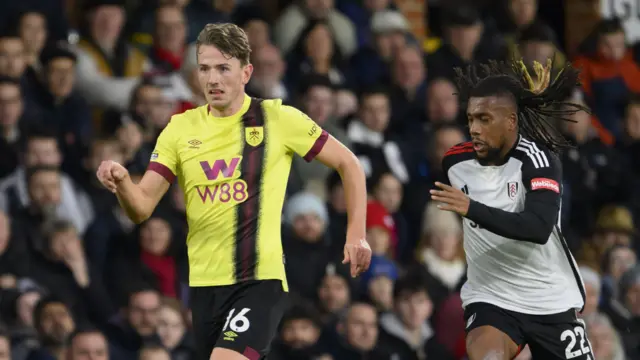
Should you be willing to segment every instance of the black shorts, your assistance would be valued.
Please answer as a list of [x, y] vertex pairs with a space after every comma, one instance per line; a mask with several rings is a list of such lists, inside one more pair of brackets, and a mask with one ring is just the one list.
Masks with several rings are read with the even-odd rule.
[[548, 315], [529, 315], [511, 311], [486, 303], [472, 303], [465, 308], [464, 315], [467, 333], [480, 326], [492, 326], [509, 336], [518, 346], [520, 351], [525, 345], [529, 345], [533, 360], [565, 360], [569, 359], [582, 360], [593, 360], [593, 355], [586, 334], [584, 322], [577, 318], [576, 311], [572, 309], [565, 312]]
[[287, 293], [284, 291], [280, 280], [256, 280], [226, 286], [194, 287], [190, 289], [191, 306], [197, 357], [196, 360], [208, 360], [214, 347], [226, 348], [239, 352], [251, 360], [263, 359], [267, 354], [272, 340], [276, 334], [278, 326], [287, 305]]

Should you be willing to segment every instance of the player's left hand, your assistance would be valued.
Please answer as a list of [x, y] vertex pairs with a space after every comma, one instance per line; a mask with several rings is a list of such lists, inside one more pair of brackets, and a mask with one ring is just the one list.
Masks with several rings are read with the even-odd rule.
[[466, 216], [470, 205], [470, 198], [460, 190], [436, 181], [435, 185], [442, 190], [431, 190], [432, 199], [442, 203], [437, 207], [442, 210], [451, 211], [455, 212], [462, 216]]
[[368, 269], [371, 261], [372, 251], [368, 243], [365, 239], [351, 240], [347, 239], [344, 248], [344, 259], [342, 263], [345, 264], [350, 263], [350, 268], [351, 276], [355, 277], [364, 272]]

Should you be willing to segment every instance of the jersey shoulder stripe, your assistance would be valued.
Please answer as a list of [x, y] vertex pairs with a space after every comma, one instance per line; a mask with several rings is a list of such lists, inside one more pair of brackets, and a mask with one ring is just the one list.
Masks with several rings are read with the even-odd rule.
[[534, 167], [537, 169], [548, 167], [550, 167], [550, 163], [547, 154], [542, 150], [533, 142], [527, 140], [522, 137], [516, 147], [516, 149], [526, 154], [526, 155], [531, 161]]
[[465, 142], [454, 146], [448, 150], [445, 154], [445, 156], [448, 156], [467, 152], [471, 152], [473, 151], [473, 147], [471, 142]]
[[456, 164], [464, 161], [471, 160], [475, 158], [475, 153], [471, 142], [465, 142], [456, 145], [449, 149], [445, 154], [442, 160], [442, 169], [445, 175], [447, 174], [449, 169]]

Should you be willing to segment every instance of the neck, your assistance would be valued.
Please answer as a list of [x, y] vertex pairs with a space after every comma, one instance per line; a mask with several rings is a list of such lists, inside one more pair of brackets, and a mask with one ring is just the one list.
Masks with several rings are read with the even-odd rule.
[[511, 150], [513, 149], [517, 142], [519, 138], [519, 137], [517, 134], [514, 138], [508, 141], [504, 149], [503, 148], [500, 154], [501, 159], [504, 159]]
[[321, 59], [314, 59], [313, 62], [313, 66], [316, 73], [321, 74], [327, 74], [329, 71], [331, 67], [330, 61], [329, 60]]
[[240, 95], [235, 98], [228, 106], [224, 107], [215, 107], [210, 104], [210, 108], [211, 114], [215, 117], [227, 117], [233, 115], [239, 111], [242, 107], [244, 103], [245, 95], [244, 90]]
[[101, 50], [109, 55], [111, 55], [113, 52], [116, 44], [116, 40], [95, 40], [96, 44], [100, 47]]

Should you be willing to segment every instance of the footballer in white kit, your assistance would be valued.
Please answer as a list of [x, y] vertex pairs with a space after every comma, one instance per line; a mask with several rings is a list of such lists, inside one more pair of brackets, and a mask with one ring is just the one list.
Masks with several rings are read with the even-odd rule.
[[577, 72], [568, 66], [563, 73], [566, 77], [550, 81], [550, 62], [546, 68], [536, 64], [538, 83], [531, 81], [523, 65], [516, 64], [511, 69], [495, 64], [483, 68], [487, 75], [483, 78], [469, 72], [460, 93], [468, 99], [467, 114], [472, 141], [455, 146], [446, 153], [442, 165], [448, 184], [437, 183], [439, 190], [432, 190], [432, 199], [442, 203], [441, 209], [456, 212], [463, 216], [464, 246], [468, 266], [467, 279], [461, 291], [467, 329], [467, 351], [471, 360], [509, 359], [514, 357], [528, 344], [534, 359], [593, 359], [584, 324], [576, 315], [584, 306], [585, 290], [575, 261], [562, 234], [560, 217], [562, 186], [562, 166], [557, 154], [566, 144], [544, 121], [546, 115], [562, 118], [583, 109], [578, 105], [563, 103], [577, 82]]

